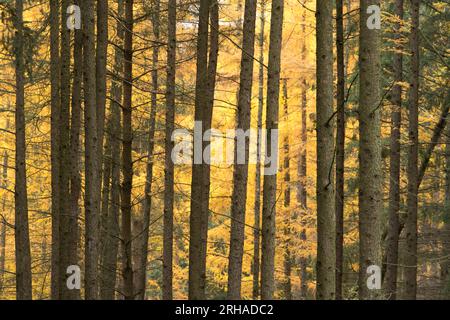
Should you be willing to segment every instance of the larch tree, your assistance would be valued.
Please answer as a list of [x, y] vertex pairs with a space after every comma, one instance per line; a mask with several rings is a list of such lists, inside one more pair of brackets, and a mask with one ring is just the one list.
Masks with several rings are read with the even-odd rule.
[[398, 247], [400, 223], [399, 221], [400, 203], [400, 145], [401, 123], [402, 91], [401, 83], [403, 80], [403, 63], [402, 46], [399, 42], [401, 35], [401, 29], [404, 12], [404, 0], [396, 0], [394, 13], [399, 19], [394, 26], [395, 30], [394, 37], [396, 51], [393, 56], [392, 68], [395, 82], [391, 94], [391, 102], [393, 110], [391, 112], [390, 154], [389, 179], [389, 199], [388, 218], [389, 220], [386, 243], [386, 266], [384, 280], [384, 291], [388, 299], [395, 300], [397, 295], [398, 253], [399, 249]]
[[257, 123], [256, 152], [255, 188], [254, 216], [253, 235], [253, 257], [252, 268], [253, 282], [252, 295], [253, 299], [257, 299], [260, 294], [260, 252], [261, 242], [260, 238], [261, 232], [261, 137], [262, 121], [264, 102], [264, 47], [266, 12], [266, 0], [261, 1], [260, 16], [260, 28], [258, 38], [258, 47], [259, 51], [258, 62], [258, 100]]
[[173, 285], [172, 281], [173, 273], [173, 217], [174, 195], [174, 163], [172, 159], [172, 150], [174, 146], [172, 139], [172, 134], [174, 130], [175, 114], [175, 94], [176, 52], [176, 0], [170, 0], [168, 3], [168, 35], [167, 58], [166, 96], [165, 141], [164, 198], [163, 239], [163, 299], [170, 300], [173, 298]]
[[15, 27], [14, 50], [16, 98], [15, 105], [15, 186], [14, 190], [15, 206], [15, 221], [14, 225], [15, 235], [16, 287], [16, 296], [17, 300], [32, 300], [32, 283], [31, 260], [29, 230], [28, 211], [27, 181], [26, 172], [26, 153], [25, 128], [26, 124], [25, 119], [25, 76], [24, 72], [25, 68], [24, 51], [24, 24], [23, 17], [24, 5], [22, 0], [15, 0], [15, 14], [14, 21]]
[[[271, 10], [271, 19], [269, 53], [268, 64], [266, 127], [266, 153], [278, 164], [278, 131], [279, 109], [280, 72], [281, 62], [281, 50], [283, 23], [284, 0], [273, 0]], [[274, 294], [275, 286], [274, 270], [275, 266], [275, 239], [276, 227], [275, 223], [276, 211], [277, 185], [277, 175], [269, 171], [270, 164], [266, 164], [264, 172], [263, 193], [262, 226], [262, 248], [261, 271], [261, 298], [264, 300], [272, 299]], [[270, 153], [274, 150], [275, 154]]]
[[407, 197], [407, 210], [405, 222], [405, 228], [406, 246], [404, 254], [406, 267], [404, 271], [405, 281], [405, 291], [402, 297], [409, 300], [416, 299], [417, 291], [417, 244], [418, 228], [417, 224], [418, 198], [418, 152], [419, 148], [418, 117], [419, 91], [419, 70], [420, 66], [419, 55], [419, 16], [420, 0], [411, 0], [411, 26], [410, 43], [411, 65], [410, 83], [408, 99], [408, 139], [409, 145], [408, 149], [407, 178], [408, 184], [407, 188], [408, 192]]
[[380, 1], [366, 0], [360, 0], [359, 67], [359, 107], [358, 111], [359, 119], [359, 227], [359, 273], [358, 286], [360, 299], [372, 299], [378, 296], [379, 290], [370, 290], [367, 284], [369, 266], [381, 267], [381, 234], [380, 227], [382, 211], [382, 181], [381, 136], [380, 109], [381, 100], [380, 89], [380, 32], [376, 25], [371, 23], [372, 17], [374, 6], [380, 8]]
[[316, 299], [335, 299], [335, 278], [336, 274], [335, 267], [335, 207], [334, 178], [332, 173], [333, 167], [335, 145], [334, 141], [333, 118], [333, 45], [332, 14], [333, 6], [332, 2], [324, 0], [317, 0], [316, 5], [316, 78], [317, 89], [316, 94], [316, 114], [317, 120], [316, 124], [317, 138], [317, 184], [316, 188], [317, 198], [317, 263], [316, 268], [317, 280]]
[[123, 87], [122, 122], [123, 122], [122, 135], [122, 172], [123, 176], [121, 194], [121, 238], [123, 251], [122, 254], [122, 265], [123, 295], [126, 300], [134, 299], [133, 283], [132, 246], [131, 221], [131, 196], [133, 177], [132, 146], [133, 137], [132, 122], [132, 90], [133, 76], [132, 74], [133, 66], [132, 62], [133, 58], [133, 27], [134, 23], [133, 19], [133, 0], [125, 0], [124, 39], [124, 64]]
[[246, 0], [245, 5], [243, 29], [243, 35], [241, 59], [240, 76], [237, 112], [237, 136], [234, 142], [234, 148], [235, 160], [233, 176], [233, 189], [231, 203], [231, 222], [230, 245], [228, 271], [228, 285], [227, 298], [235, 300], [241, 298], [242, 261], [244, 252], [245, 226], [245, 217], [247, 194], [248, 171], [249, 149], [250, 145], [249, 140], [249, 136], [245, 135], [244, 141], [240, 141], [239, 136], [242, 137], [241, 133], [246, 134], [250, 128], [250, 122], [252, 91], [253, 69], [254, 63], [253, 59], [254, 53], [257, 0]]
[[83, 22], [83, 73], [84, 107], [85, 145], [85, 298], [88, 300], [95, 300], [98, 296], [98, 242], [100, 198], [97, 187], [99, 184], [100, 175], [98, 156], [97, 116], [96, 95], [96, 86], [95, 61], [96, 56], [95, 43], [95, 18], [94, 1], [88, 0], [83, 2], [82, 18]]

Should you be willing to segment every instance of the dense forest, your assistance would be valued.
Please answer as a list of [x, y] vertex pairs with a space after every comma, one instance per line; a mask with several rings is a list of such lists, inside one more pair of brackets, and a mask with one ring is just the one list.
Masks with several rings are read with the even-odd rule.
[[450, 3], [446, 0], [83, 0], [0, 0], [0, 299], [66, 300], [275, 299], [291, 300], [332, 299], [450, 299]]

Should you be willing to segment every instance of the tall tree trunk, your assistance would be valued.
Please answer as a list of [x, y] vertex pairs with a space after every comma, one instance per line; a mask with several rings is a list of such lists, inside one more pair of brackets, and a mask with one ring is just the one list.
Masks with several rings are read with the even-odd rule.
[[205, 172], [207, 167], [203, 162], [203, 144], [201, 143], [203, 135], [205, 131], [205, 125], [204, 121], [207, 116], [208, 98], [207, 64], [208, 56], [208, 32], [209, 10], [210, 0], [200, 0], [197, 45], [196, 82], [195, 95], [195, 111], [194, 118], [196, 122], [196, 129], [198, 130], [200, 125], [202, 137], [194, 136], [194, 156], [192, 170], [190, 217], [189, 263], [189, 300], [205, 299], [206, 268], [206, 247], [207, 235], [208, 211], [203, 209], [208, 206], [209, 199], [205, 199], [205, 194], [204, 181], [206, 174]]
[[336, 230], [335, 225], [334, 181], [332, 172], [334, 157], [333, 116], [333, 44], [332, 15], [333, 6], [332, 2], [324, 0], [317, 0], [316, 24], [317, 42], [316, 48], [317, 78], [317, 90], [316, 94], [317, 106], [317, 174], [317, 276], [317, 286], [316, 295], [317, 299], [335, 299], [335, 234]]
[[258, 299], [260, 292], [260, 243], [261, 221], [261, 140], [262, 116], [264, 104], [264, 52], [265, 20], [266, 20], [265, 15], [266, 1], [262, 0], [261, 4], [260, 21], [260, 31], [258, 39], [259, 51], [258, 87], [258, 102], [257, 125], [257, 137], [256, 154], [255, 185], [254, 221], [253, 238], [253, 262], [252, 266], [253, 280], [253, 285], [252, 296], [254, 300]]
[[131, 194], [133, 173], [132, 164], [132, 142], [133, 138], [132, 127], [132, 68], [133, 49], [132, 47], [133, 41], [133, 0], [125, 0], [125, 13], [124, 56], [124, 70], [123, 93], [123, 104], [122, 109], [123, 113], [122, 152], [122, 168], [123, 176], [121, 200], [122, 220], [122, 230], [123, 252], [122, 260], [123, 293], [125, 299], [129, 300], [134, 298], [133, 287], [132, 249], [131, 222]]
[[412, 26], [410, 38], [411, 64], [411, 77], [408, 101], [408, 121], [409, 125], [408, 130], [409, 143], [407, 173], [408, 184], [407, 205], [407, 213], [405, 223], [406, 249], [405, 252], [405, 290], [404, 299], [416, 299], [417, 289], [417, 219], [418, 201], [417, 197], [418, 193], [418, 117], [419, 83], [419, 15], [420, 0], [411, 0], [411, 22]]
[[100, 175], [98, 156], [97, 115], [96, 96], [96, 84], [95, 73], [92, 68], [95, 64], [95, 26], [94, 1], [88, 0], [83, 2], [82, 18], [83, 22], [83, 68], [84, 96], [85, 144], [85, 299], [90, 300], [97, 299], [98, 293], [98, 271], [97, 267], [98, 259], [98, 242], [100, 198], [97, 188], [99, 184]]
[[[0, 238], [0, 293], [3, 293], [4, 275], [5, 270], [6, 254], [6, 225], [5, 221], [1, 221]], [[2, 181], [1, 185], [5, 191], [8, 186], [8, 159], [9, 159], [7, 150], [4, 152], [3, 161]], [[4, 215], [6, 212], [6, 207], [7, 193], [5, 192], [2, 201], [2, 211]]]
[[[71, 84], [70, 78], [71, 74], [70, 65], [71, 58], [70, 31], [66, 26], [66, 15], [61, 13], [61, 41], [60, 54], [61, 58], [60, 97], [60, 113], [59, 126], [60, 145], [59, 158], [60, 162], [59, 191], [61, 195], [68, 195], [70, 188], [70, 174], [71, 166], [70, 162], [74, 159], [69, 158], [70, 144], [70, 96]], [[68, 274], [66, 272], [68, 266], [77, 264], [76, 254], [69, 250], [70, 246], [71, 235], [70, 224], [70, 206], [69, 197], [65, 196], [61, 196], [59, 204], [60, 224], [59, 230], [60, 244], [60, 258], [59, 267], [60, 279], [59, 283], [60, 299], [75, 299], [79, 290], [69, 290], [66, 284]], [[65, 13], [71, 2], [67, 0], [62, 0], [62, 12]]]
[[380, 221], [382, 213], [382, 171], [381, 148], [380, 115], [380, 31], [376, 29], [368, 29], [367, 22], [370, 16], [367, 12], [368, 6], [373, 5], [381, 6], [379, 1], [360, 0], [360, 31], [359, 44], [360, 48], [359, 57], [360, 76], [359, 101], [359, 182], [359, 237], [360, 241], [359, 290], [359, 299], [368, 299], [377, 298], [378, 290], [370, 290], [367, 285], [367, 268], [372, 265], [381, 266], [381, 244]]
[[[291, 194], [290, 179], [290, 160], [289, 133], [286, 131], [283, 141], [283, 163], [284, 197], [284, 201], [283, 205], [284, 209], [284, 236], [285, 238], [283, 242], [284, 250], [283, 258], [284, 276], [284, 281], [283, 285], [284, 297], [287, 300], [292, 300], [292, 285], [291, 281], [292, 259], [290, 250], [291, 244], [290, 240], [291, 234], [291, 224], [290, 201]], [[283, 81], [283, 92], [284, 114], [284, 120], [287, 129], [289, 125], [289, 111], [288, 102], [287, 81], [286, 77]]]
[[60, 139], [59, 130], [60, 108], [60, 66], [59, 49], [60, 45], [59, 28], [60, 20], [59, 16], [60, 12], [58, 0], [50, 0], [50, 68], [51, 90], [51, 191], [51, 210], [52, 232], [51, 276], [51, 297], [54, 301], [60, 298], [60, 247], [60, 235], [59, 231], [60, 213], [60, 198], [59, 177], [60, 173], [59, 152], [59, 143]]
[[[245, 232], [244, 234], [247, 191], [249, 148], [249, 137], [245, 136], [244, 144], [245, 149], [242, 151], [241, 142], [235, 137], [234, 146], [235, 160], [233, 176], [233, 189], [231, 203], [231, 224], [230, 245], [228, 271], [228, 288], [227, 299], [237, 300], [241, 298], [242, 258], [243, 260]], [[246, 0], [245, 5], [241, 62], [240, 73], [240, 81], [237, 110], [237, 130], [245, 133], [250, 127], [251, 102], [252, 94], [253, 67], [254, 63], [253, 59], [254, 53], [255, 31], [257, 0]], [[238, 152], [244, 151], [243, 155]]]
[[[402, 75], [403, 67], [401, 50], [402, 46], [397, 44], [395, 53], [393, 59], [394, 86], [392, 90], [391, 100], [393, 109], [391, 113], [390, 159], [390, 170], [389, 175], [390, 179], [389, 198], [389, 206], [388, 217], [389, 221], [387, 238], [386, 243], [386, 269], [384, 279], [384, 291], [388, 299], [395, 300], [397, 291], [398, 255], [399, 227], [400, 228], [399, 218], [400, 202], [400, 141], [401, 119], [402, 95], [402, 90], [401, 83], [403, 79]], [[395, 15], [402, 19], [404, 11], [403, 6], [403, 0], [396, 0], [395, 7]], [[395, 25], [394, 39], [398, 41], [401, 35], [401, 23], [399, 20]]]
[[344, 173], [345, 151], [345, 76], [344, 53], [344, 35], [343, 12], [343, 0], [336, 0], [336, 44], [337, 66], [337, 96], [336, 100], [337, 108], [336, 150], [336, 186], [335, 203], [336, 225], [336, 299], [341, 301], [342, 297], [343, 254], [343, 243], [344, 227], [343, 223], [344, 215]]
[[[450, 257], [450, 246], [448, 245], [450, 242], [450, 126], [448, 126], [446, 132], [445, 161], [445, 203], [444, 224], [442, 234], [443, 249], [443, 253], [445, 257]], [[442, 294], [444, 299], [450, 299], [450, 262], [448, 259], [442, 263], [441, 267], [442, 281]]]
[[117, 42], [114, 47], [114, 54], [113, 75], [111, 85], [110, 94], [111, 98], [110, 105], [111, 114], [110, 119], [110, 131], [108, 132], [111, 152], [111, 186], [109, 199], [110, 203], [107, 214], [105, 226], [105, 236], [102, 250], [102, 270], [100, 288], [100, 296], [102, 300], [113, 300], [115, 295], [116, 282], [117, 260], [118, 256], [120, 232], [119, 225], [120, 197], [120, 145], [121, 137], [120, 108], [122, 97], [123, 52], [123, 45], [124, 29], [123, 24], [124, 0], [117, 0], [117, 21], [116, 26], [117, 38]]
[[[273, 0], [271, 10], [271, 20], [267, 88], [266, 137], [266, 153], [269, 154], [273, 161], [278, 161], [278, 126], [279, 104], [280, 70], [281, 47], [283, 22], [284, 0]], [[277, 175], [267, 171], [269, 164], [265, 166], [265, 173], [263, 187], [262, 235], [261, 291], [261, 298], [265, 300], [272, 299], [275, 285], [274, 281], [275, 235], [276, 230], [275, 225], [276, 209]], [[271, 154], [273, 149], [276, 154]]]
[[[306, 187], [307, 177], [307, 112], [307, 83], [306, 78], [304, 78], [301, 87], [301, 127], [300, 138], [301, 142], [298, 165], [297, 171], [299, 181], [297, 185], [297, 200], [301, 207], [299, 216], [306, 215], [308, 211], [307, 204], [307, 191]], [[301, 281], [300, 288], [300, 295], [302, 299], [306, 299], [307, 297], [307, 258], [306, 256], [301, 256], [299, 263]], [[301, 54], [301, 61], [306, 62], [306, 13], [304, 10], [302, 17], [302, 34], [303, 36]], [[304, 245], [307, 239], [306, 236], [306, 230], [303, 222], [301, 226], [300, 239]]]
[[15, 123], [15, 134], [16, 138], [15, 155], [15, 248], [16, 270], [16, 296], [17, 300], [32, 300], [32, 285], [31, 262], [29, 232], [26, 169], [25, 117], [24, 76], [24, 42], [23, 19], [23, 0], [16, 0], [15, 5], [15, 24], [16, 32], [14, 41], [15, 57], [16, 98]]
[[165, 188], [164, 197], [163, 260], [163, 287], [162, 298], [170, 301], [173, 297], [173, 286], [172, 282], [173, 272], [173, 217], [174, 195], [174, 164], [172, 160], [172, 151], [174, 144], [172, 140], [172, 134], [174, 129], [175, 115], [175, 83], [176, 61], [176, 0], [170, 0], [168, 4], [168, 37], [167, 60], [166, 107], [165, 142], [165, 175], [164, 184]]

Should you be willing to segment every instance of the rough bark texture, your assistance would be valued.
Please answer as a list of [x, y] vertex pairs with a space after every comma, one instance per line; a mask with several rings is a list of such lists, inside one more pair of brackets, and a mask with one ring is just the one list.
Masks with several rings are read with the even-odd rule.
[[[267, 88], [266, 137], [266, 142], [267, 154], [271, 153], [272, 145], [272, 135], [277, 139], [274, 139], [276, 154], [271, 156], [274, 161], [278, 161], [278, 128], [279, 106], [280, 70], [281, 47], [284, 5], [284, 0], [273, 0], [271, 10], [271, 20]], [[265, 300], [273, 298], [275, 285], [274, 281], [275, 235], [276, 198], [277, 194], [277, 175], [264, 175], [263, 192], [262, 229], [261, 293], [261, 298]]]
[[336, 100], [337, 116], [336, 143], [336, 180], [335, 203], [336, 225], [336, 300], [342, 299], [342, 286], [343, 264], [343, 244], [344, 226], [343, 222], [344, 218], [344, 172], [345, 150], [345, 80], [344, 49], [344, 35], [343, 12], [343, 0], [336, 0], [336, 44], [337, 66], [337, 91]]
[[[445, 208], [443, 233], [442, 240], [444, 245], [443, 248], [443, 256], [448, 257], [450, 256], [450, 190], [450, 126], [448, 126], [446, 132], [445, 162]], [[450, 262], [448, 259], [441, 265], [442, 283], [442, 295], [444, 299], [450, 299]]]
[[[206, 267], [206, 255], [207, 225], [209, 212], [204, 208], [208, 206], [209, 200], [205, 196], [204, 176], [206, 176], [206, 166], [203, 162], [202, 158], [203, 154], [203, 146], [199, 137], [193, 137], [197, 145], [194, 145], [194, 161], [192, 170], [190, 217], [189, 263], [189, 299], [196, 300], [205, 298]], [[209, 10], [210, 0], [200, 0], [198, 33], [197, 42], [196, 84], [195, 89], [195, 111], [194, 118], [197, 122], [203, 122], [202, 131], [202, 137], [205, 130], [205, 125], [204, 121], [206, 117], [208, 101], [207, 64], [208, 56], [208, 30]], [[195, 163], [197, 158], [202, 164]]]
[[252, 297], [257, 300], [260, 295], [260, 253], [261, 213], [261, 141], [262, 116], [264, 104], [264, 48], [265, 26], [265, 10], [266, 2], [264, 0], [261, 2], [260, 23], [260, 30], [258, 39], [259, 51], [258, 86], [258, 102], [257, 125], [257, 140], [256, 153], [255, 188], [254, 219], [253, 240], [253, 262], [252, 266], [253, 282]]
[[[241, 298], [242, 263], [243, 258], [245, 233], [244, 234], [247, 191], [249, 148], [249, 137], [246, 136], [244, 141], [245, 145], [245, 149], [240, 148], [237, 138], [234, 142], [235, 154], [235, 161], [233, 176], [233, 189], [231, 203], [231, 223], [230, 246], [228, 270], [228, 287], [227, 298], [234, 300]], [[240, 81], [237, 110], [237, 130], [241, 130], [245, 133], [250, 127], [250, 121], [252, 90], [253, 69], [254, 63], [253, 59], [254, 51], [256, 15], [257, 0], [246, 0], [244, 16], [242, 50], [240, 72]], [[243, 157], [244, 162], [239, 161]], [[237, 154], [244, 152], [244, 154]]]
[[[283, 231], [284, 235], [283, 248], [284, 249], [283, 258], [284, 279], [283, 280], [283, 295], [286, 300], [292, 300], [292, 287], [291, 274], [292, 270], [291, 243], [290, 239], [291, 237], [291, 223], [290, 200], [291, 196], [290, 175], [290, 155], [289, 136], [289, 132], [285, 132], [283, 140], [283, 171], [284, 193], [284, 199], [283, 204], [284, 214]], [[287, 79], [283, 79], [283, 109], [284, 113], [283, 116], [286, 127], [288, 127], [289, 121], [288, 90], [287, 92]]]
[[23, 20], [23, 1], [16, 0], [15, 5], [15, 26], [16, 30], [14, 42], [15, 60], [16, 97], [15, 106], [15, 135], [16, 139], [15, 148], [15, 207], [15, 245], [16, 279], [16, 296], [17, 300], [28, 300], [32, 299], [32, 285], [31, 262], [29, 233], [28, 212], [27, 186], [26, 175], [26, 155], [25, 126], [24, 65], [24, 43]]
[[317, 104], [316, 108], [317, 118], [317, 218], [317, 282], [316, 299], [335, 299], [335, 230], [334, 175], [332, 174], [334, 157], [333, 112], [333, 44], [332, 15], [333, 4], [329, 1], [323, 0], [318, 0], [316, 15], [316, 37], [317, 89], [316, 96]]
[[380, 31], [376, 29], [369, 29], [366, 24], [369, 17], [367, 10], [369, 5], [380, 5], [379, 1], [360, 0], [360, 30], [359, 45], [360, 49], [359, 56], [360, 77], [359, 100], [359, 183], [359, 229], [360, 251], [359, 279], [358, 283], [360, 299], [372, 299], [378, 296], [378, 290], [369, 290], [367, 284], [367, 268], [372, 265], [381, 266], [381, 242], [380, 221], [382, 213], [382, 172], [380, 122]]
[[172, 134], [174, 129], [175, 115], [175, 79], [176, 57], [176, 0], [170, 0], [168, 4], [168, 37], [167, 60], [166, 100], [166, 114], [165, 137], [165, 172], [164, 185], [165, 190], [164, 194], [163, 253], [163, 299], [170, 300], [173, 298], [172, 278], [173, 274], [173, 218], [174, 194], [174, 164], [171, 155], [174, 144], [172, 140]]
[[59, 201], [60, 197], [59, 186], [59, 140], [60, 96], [60, 75], [59, 48], [60, 44], [59, 31], [60, 20], [59, 15], [59, 0], [50, 0], [50, 64], [51, 98], [51, 175], [52, 203], [51, 207], [52, 225], [52, 243], [51, 266], [51, 297], [54, 301], [60, 298], [60, 277], [59, 266], [60, 252], [59, 247], [60, 243], [59, 230], [59, 222], [60, 218], [59, 209], [60, 208]]
[[[391, 100], [392, 105], [391, 120], [390, 151], [389, 191], [388, 232], [386, 242], [386, 266], [384, 280], [384, 291], [388, 299], [395, 300], [397, 291], [398, 255], [399, 227], [400, 228], [399, 218], [400, 202], [400, 144], [401, 122], [402, 92], [401, 82], [402, 80], [403, 59], [401, 51], [401, 45], [397, 45], [397, 51], [394, 55], [392, 64], [395, 84], [392, 89]], [[401, 19], [403, 19], [403, 0], [396, 0], [394, 13]], [[400, 30], [401, 25], [399, 21], [395, 26], [395, 32], [394, 39], [398, 40], [401, 37]]]
[[123, 92], [123, 103], [122, 110], [123, 118], [122, 147], [122, 171], [123, 177], [121, 195], [122, 227], [122, 239], [123, 243], [122, 264], [123, 292], [125, 300], [134, 299], [133, 284], [132, 247], [131, 220], [131, 194], [133, 174], [132, 161], [132, 142], [133, 138], [132, 125], [132, 66], [133, 50], [132, 46], [133, 42], [133, 0], [125, 0], [125, 18], [124, 23], [125, 27], [124, 42], [124, 69]]
[[98, 165], [98, 149], [97, 122], [96, 87], [95, 72], [93, 68], [95, 64], [95, 10], [94, 1], [90, 0], [85, 0], [83, 4], [82, 16], [83, 22], [83, 72], [84, 96], [85, 148], [85, 298], [88, 300], [97, 299], [98, 293], [98, 271], [97, 267], [98, 259], [98, 244], [100, 196], [96, 187], [99, 185], [100, 173]]
[[411, 76], [408, 100], [408, 125], [409, 123], [408, 132], [409, 142], [407, 172], [408, 187], [407, 202], [407, 211], [405, 223], [406, 250], [405, 251], [405, 291], [403, 297], [409, 300], [416, 299], [417, 289], [417, 219], [418, 201], [417, 197], [418, 191], [418, 114], [419, 92], [419, 14], [420, 0], [411, 0], [411, 23], [412, 27], [410, 37], [411, 69]]
[[[3, 292], [4, 276], [6, 257], [6, 222], [1, 220], [0, 233], [0, 292], [4, 293]], [[9, 152], [5, 151], [3, 157], [3, 162], [2, 177], [0, 186], [6, 190], [8, 186], [8, 179], [7, 181], [8, 173], [8, 153]], [[7, 196], [5, 193], [2, 200], [2, 213], [4, 214], [6, 211], [6, 204]]]

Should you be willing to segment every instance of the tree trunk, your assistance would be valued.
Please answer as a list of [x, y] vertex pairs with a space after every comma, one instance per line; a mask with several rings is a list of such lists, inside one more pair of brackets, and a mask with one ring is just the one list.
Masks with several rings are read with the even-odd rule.
[[31, 262], [29, 233], [28, 214], [26, 167], [25, 114], [24, 77], [24, 43], [23, 20], [23, 0], [16, 0], [15, 5], [15, 24], [16, 32], [14, 41], [15, 47], [15, 67], [16, 89], [15, 132], [16, 139], [15, 154], [15, 248], [16, 270], [16, 296], [17, 300], [32, 300], [32, 285]]
[[333, 44], [332, 15], [333, 4], [329, 1], [323, 0], [317, 0], [316, 20], [317, 40], [316, 50], [317, 72], [317, 90], [316, 94], [317, 106], [317, 182], [317, 279], [316, 299], [335, 299], [335, 248], [335, 209], [334, 178], [332, 173], [334, 157], [333, 116]]
[[83, 2], [82, 18], [83, 20], [83, 55], [84, 100], [85, 140], [85, 299], [90, 300], [97, 299], [98, 293], [98, 271], [97, 267], [98, 259], [98, 244], [100, 197], [98, 190], [100, 175], [98, 156], [97, 115], [96, 96], [96, 84], [95, 73], [92, 67], [95, 65], [95, 26], [94, 1], [88, 0]]
[[174, 129], [175, 115], [175, 83], [176, 61], [176, 0], [170, 0], [168, 4], [168, 37], [167, 60], [166, 107], [165, 144], [165, 173], [164, 184], [165, 188], [164, 197], [163, 250], [163, 289], [162, 296], [164, 300], [171, 300], [173, 297], [173, 286], [172, 282], [173, 272], [173, 217], [174, 195], [174, 164], [172, 158], [172, 150], [174, 146], [172, 139], [172, 134]]
[[[444, 257], [450, 257], [450, 245], [449, 247], [450, 239], [450, 126], [448, 126], [446, 132], [445, 161], [445, 203], [444, 224], [442, 232], [443, 252]], [[441, 264], [442, 284], [442, 294], [444, 299], [450, 299], [450, 262], [448, 259]]]
[[336, 150], [336, 184], [335, 203], [336, 225], [336, 299], [341, 301], [342, 297], [343, 254], [343, 246], [344, 226], [343, 222], [344, 216], [344, 173], [345, 151], [345, 78], [344, 51], [344, 35], [343, 12], [343, 0], [336, 0], [336, 43], [337, 65], [337, 96], [336, 100], [337, 108]]
[[[201, 137], [194, 136], [194, 160], [192, 170], [190, 217], [189, 263], [189, 300], [205, 299], [206, 268], [206, 246], [207, 236], [208, 210], [203, 210], [208, 206], [209, 200], [205, 198], [205, 188], [204, 183], [207, 167], [203, 162], [203, 146]], [[202, 137], [205, 130], [205, 125], [204, 121], [207, 116], [208, 100], [207, 62], [208, 58], [208, 30], [209, 10], [210, 0], [200, 0], [197, 45], [196, 82], [195, 95], [195, 111], [194, 118], [196, 122], [196, 127], [200, 124]]]
[[[390, 168], [389, 177], [390, 177], [388, 218], [389, 220], [386, 244], [386, 269], [384, 279], [384, 291], [388, 299], [395, 300], [397, 291], [398, 255], [399, 227], [400, 228], [399, 220], [400, 200], [400, 143], [401, 121], [402, 93], [401, 83], [403, 80], [402, 74], [403, 70], [402, 46], [398, 44], [393, 59], [393, 69], [395, 85], [392, 89], [391, 102], [392, 102], [391, 123], [390, 150]], [[395, 14], [399, 19], [403, 19], [403, 0], [396, 0], [395, 7]], [[397, 22], [395, 25], [394, 39], [398, 41], [401, 35], [401, 22]]]
[[123, 176], [121, 200], [122, 220], [122, 230], [123, 252], [122, 260], [123, 293], [125, 299], [129, 300], [134, 298], [133, 287], [132, 249], [131, 222], [131, 196], [133, 172], [132, 165], [132, 142], [133, 138], [132, 127], [132, 68], [133, 49], [132, 47], [133, 35], [133, 0], [125, 0], [125, 13], [124, 56], [124, 70], [123, 93], [123, 103], [122, 110], [123, 114], [122, 151], [122, 172]]
[[412, 26], [410, 38], [411, 62], [411, 77], [408, 101], [408, 120], [409, 126], [408, 131], [409, 143], [408, 154], [407, 177], [408, 180], [407, 209], [405, 224], [406, 248], [405, 253], [405, 291], [404, 298], [409, 300], [416, 299], [417, 289], [417, 219], [418, 201], [417, 197], [418, 193], [418, 113], [419, 91], [419, 14], [420, 0], [411, 0], [411, 22]]
[[117, 42], [114, 47], [114, 55], [113, 74], [110, 92], [111, 99], [110, 104], [110, 126], [109, 137], [111, 153], [111, 185], [109, 199], [110, 203], [107, 214], [104, 230], [106, 237], [104, 240], [101, 262], [102, 262], [102, 270], [100, 288], [100, 296], [102, 300], [113, 300], [115, 295], [117, 263], [119, 244], [120, 230], [119, 226], [120, 196], [120, 145], [121, 137], [120, 108], [122, 97], [123, 52], [123, 42], [124, 30], [122, 22], [124, 7], [124, 0], [117, 0], [117, 21], [116, 26], [117, 38]]
[[367, 268], [372, 265], [381, 266], [381, 244], [380, 221], [382, 213], [382, 171], [381, 148], [380, 119], [380, 105], [381, 101], [380, 90], [380, 32], [376, 29], [369, 29], [366, 24], [369, 17], [367, 10], [369, 5], [380, 5], [379, 1], [360, 0], [360, 33], [359, 42], [360, 50], [359, 57], [360, 77], [359, 108], [358, 112], [359, 116], [359, 220], [360, 259], [359, 272], [359, 299], [372, 299], [378, 297], [378, 290], [370, 290], [367, 285]]
[[[241, 299], [242, 258], [243, 260], [245, 232], [244, 234], [247, 191], [249, 148], [249, 137], [245, 136], [244, 145], [245, 149], [241, 151], [240, 142], [235, 137], [234, 146], [235, 160], [233, 176], [233, 188], [231, 204], [231, 222], [230, 245], [228, 271], [228, 287], [227, 298], [233, 300]], [[240, 72], [240, 81], [237, 110], [237, 130], [245, 133], [250, 127], [251, 102], [252, 94], [253, 67], [254, 63], [253, 59], [254, 53], [255, 31], [257, 0], [246, 0], [245, 5], [242, 50]], [[244, 154], [239, 154], [244, 150]]]
[[[292, 259], [290, 250], [291, 244], [290, 240], [291, 234], [291, 224], [290, 201], [291, 194], [290, 181], [290, 159], [289, 134], [287, 130], [283, 140], [283, 154], [284, 162], [283, 160], [284, 200], [283, 206], [284, 208], [284, 220], [283, 224], [284, 230], [284, 235], [285, 239], [283, 240], [284, 252], [283, 258], [284, 276], [283, 290], [285, 300], [292, 300], [292, 285], [291, 281]], [[283, 79], [283, 91], [284, 113], [284, 120], [287, 129], [289, 125], [289, 111], [288, 102], [287, 83], [287, 79]]]
[[[279, 104], [280, 70], [281, 47], [284, 5], [284, 0], [273, 0], [271, 10], [271, 20], [268, 71], [267, 90], [266, 135], [266, 152], [273, 159], [278, 160], [278, 126]], [[274, 283], [275, 233], [276, 200], [277, 188], [277, 175], [267, 171], [269, 165], [265, 165], [265, 174], [263, 186], [262, 236], [261, 293], [261, 298], [264, 300], [272, 299], [275, 285]], [[275, 149], [275, 155], [270, 153]]]
[[[306, 187], [307, 181], [307, 116], [307, 85], [306, 78], [304, 78], [301, 87], [301, 127], [300, 138], [301, 142], [297, 172], [299, 181], [297, 185], [297, 200], [301, 207], [299, 216], [306, 215], [308, 211], [307, 202], [307, 191]], [[307, 283], [307, 256], [301, 256], [299, 263], [301, 281], [300, 288], [300, 295], [302, 299], [306, 299], [308, 290]], [[302, 18], [302, 34], [303, 36], [301, 54], [301, 61], [306, 62], [306, 13], [304, 10]], [[306, 244], [306, 234], [305, 223], [301, 221], [301, 227], [300, 240], [302, 241], [302, 245]]]
[[255, 191], [254, 216], [253, 243], [253, 263], [252, 267], [253, 279], [253, 285], [252, 296], [255, 301], [260, 295], [260, 246], [261, 218], [261, 140], [262, 116], [264, 104], [264, 45], [265, 11], [266, 1], [262, 0], [261, 4], [260, 21], [260, 31], [258, 39], [259, 49], [258, 89], [258, 102], [257, 125], [257, 138], [256, 153]]
[[[6, 225], [5, 221], [1, 221], [0, 240], [0, 293], [3, 293], [4, 275], [5, 270], [6, 254]], [[7, 151], [4, 152], [3, 161], [2, 181], [1, 185], [5, 191], [8, 186], [8, 155]], [[2, 201], [2, 211], [4, 215], [6, 212], [6, 207], [7, 193], [5, 192]]]
[[51, 190], [51, 202], [52, 238], [51, 271], [51, 298], [54, 300], [60, 299], [60, 245], [60, 235], [59, 231], [60, 213], [60, 197], [59, 178], [60, 172], [59, 153], [60, 149], [59, 144], [60, 137], [59, 132], [60, 106], [60, 69], [59, 46], [60, 41], [59, 34], [59, 26], [60, 22], [59, 13], [59, 0], [50, 0], [50, 64], [51, 98]]

